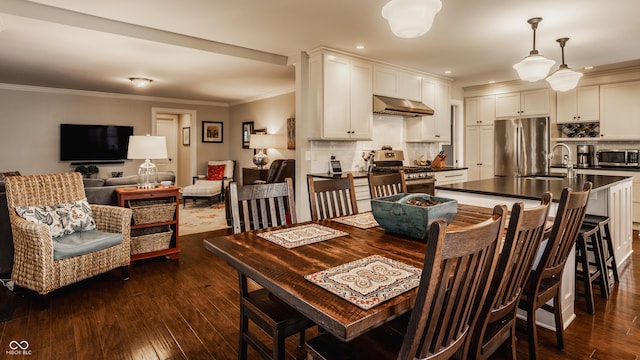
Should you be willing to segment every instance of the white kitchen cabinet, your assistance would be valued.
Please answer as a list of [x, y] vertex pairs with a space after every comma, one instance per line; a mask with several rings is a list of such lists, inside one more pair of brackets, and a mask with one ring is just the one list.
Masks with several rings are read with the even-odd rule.
[[310, 60], [310, 93], [314, 101], [311, 106], [312, 112], [318, 121], [314, 130], [314, 137], [325, 139], [348, 140], [371, 140], [373, 124], [372, 92], [372, 64], [340, 56], [324, 53], [319, 53], [312, 56]]
[[493, 125], [496, 116], [495, 95], [486, 95], [488, 96], [471, 97], [465, 99], [465, 125]]
[[436, 171], [434, 174], [436, 181], [435, 186], [444, 185], [461, 182], [467, 181], [467, 169], [463, 169], [459, 170], [441, 171]]
[[494, 125], [473, 125], [471, 126], [466, 126], [465, 145], [465, 162], [468, 169], [468, 181], [485, 179], [494, 177]]
[[450, 86], [449, 82], [423, 78], [422, 102], [434, 109], [434, 115], [428, 116], [410, 118], [406, 118], [404, 122], [405, 128], [405, 141], [410, 142], [430, 142], [451, 143], [451, 114], [450, 91]]
[[600, 87], [600, 135], [602, 140], [636, 140], [640, 139], [640, 81], [630, 82], [602, 85]]
[[422, 95], [422, 78], [418, 73], [413, 73], [387, 66], [375, 64], [373, 72], [373, 94], [417, 101], [421, 101]]
[[533, 90], [518, 92], [499, 94], [495, 96], [495, 105], [496, 103], [495, 116], [498, 118], [515, 117], [532, 116], [545, 116], [549, 115], [550, 109], [549, 93], [548, 89], [541, 89], [537, 90]]
[[627, 215], [632, 212], [632, 183], [628, 181], [612, 186], [609, 190], [608, 208], [609, 212], [610, 224], [611, 235], [613, 240], [614, 252], [618, 265], [631, 255], [632, 251], [632, 224], [628, 222], [631, 218]]
[[563, 92], [557, 92], [556, 97], [557, 101], [556, 118], [557, 123], [597, 122], [600, 120], [600, 90], [597, 84], [592, 86], [584, 86]]

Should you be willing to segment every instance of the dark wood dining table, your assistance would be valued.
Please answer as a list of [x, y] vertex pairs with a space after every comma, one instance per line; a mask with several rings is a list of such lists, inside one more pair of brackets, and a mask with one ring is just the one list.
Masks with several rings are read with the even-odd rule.
[[[424, 242], [386, 233], [381, 227], [363, 229], [326, 219], [315, 223], [349, 233], [348, 235], [293, 248], [286, 248], [257, 236], [262, 230], [212, 238], [204, 241], [204, 247], [227, 262], [231, 267], [244, 274], [299, 311], [325, 330], [343, 340], [348, 341], [412, 309], [414, 304], [417, 288], [396, 296], [369, 309], [365, 310], [305, 279], [307, 275], [367, 257], [373, 255], [378, 255], [420, 268], [423, 264], [426, 246]], [[468, 205], [458, 204], [458, 211], [449, 228], [459, 227], [482, 222], [490, 217], [493, 209]], [[310, 223], [302, 223], [288, 226], [299, 226]]]

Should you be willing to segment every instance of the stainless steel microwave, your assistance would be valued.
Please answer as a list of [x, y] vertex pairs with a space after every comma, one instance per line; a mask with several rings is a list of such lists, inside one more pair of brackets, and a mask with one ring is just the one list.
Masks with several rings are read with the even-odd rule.
[[632, 167], [639, 167], [639, 150], [635, 149], [600, 149], [596, 154], [599, 167], [600, 166]]

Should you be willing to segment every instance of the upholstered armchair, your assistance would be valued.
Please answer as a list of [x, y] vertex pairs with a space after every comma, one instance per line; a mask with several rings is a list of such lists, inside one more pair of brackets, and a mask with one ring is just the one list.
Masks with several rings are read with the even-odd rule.
[[234, 181], [235, 167], [235, 160], [213, 160], [208, 162], [207, 167], [207, 173], [206, 177], [195, 179], [193, 184], [183, 188], [182, 191], [183, 206], [186, 206], [187, 199], [192, 199], [195, 203], [198, 198], [204, 198], [209, 200], [209, 204], [213, 204], [213, 198], [217, 196], [221, 201], [230, 182]]
[[59, 288], [116, 268], [121, 268], [124, 280], [128, 278], [128, 268], [130, 261], [130, 237], [131, 209], [106, 205], [87, 204], [81, 173], [68, 173], [24, 176], [10, 176], [5, 179], [7, 202], [14, 243], [14, 263], [12, 278], [15, 284], [43, 295]]

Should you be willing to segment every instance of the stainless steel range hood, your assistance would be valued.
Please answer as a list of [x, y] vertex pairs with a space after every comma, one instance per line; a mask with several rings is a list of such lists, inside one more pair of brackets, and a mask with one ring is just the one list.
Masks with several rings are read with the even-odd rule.
[[373, 98], [373, 112], [380, 114], [395, 115], [407, 117], [416, 117], [421, 116], [434, 115], [434, 110], [421, 102], [410, 100], [374, 95]]

